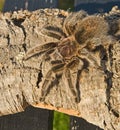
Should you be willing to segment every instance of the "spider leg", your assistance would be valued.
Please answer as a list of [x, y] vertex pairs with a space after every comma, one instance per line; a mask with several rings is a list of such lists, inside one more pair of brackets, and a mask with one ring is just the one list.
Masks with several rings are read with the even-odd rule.
[[[85, 60], [88, 61], [89, 65], [91, 65], [95, 67], [100, 68], [100, 63], [99, 59], [96, 52], [96, 54], [94, 54], [94, 53], [89, 51], [85, 48], [83, 48], [83, 49], [78, 51], [78, 56], [83, 59], [87, 59]], [[98, 54], [99, 56], [99, 53]]]
[[76, 97], [77, 95], [76, 102], [79, 103], [81, 98], [80, 97], [81, 93], [80, 95], [80, 78], [82, 70], [78, 70], [77, 74], [77, 78], [76, 85], [77, 94]]
[[47, 26], [45, 27], [41, 30], [41, 34], [42, 33], [48, 36], [55, 38], [59, 40], [67, 36], [65, 34], [62, 30], [63, 29], [58, 28], [60, 27], [51, 26]]
[[77, 94], [77, 93], [74, 86], [72, 82], [70, 71], [70, 70], [66, 68], [65, 72], [65, 76], [67, 80], [69, 88], [72, 94], [75, 99], [75, 101], [77, 101], [77, 97], [78, 99]]
[[49, 51], [56, 47], [58, 44], [58, 42], [51, 42], [41, 45], [36, 46], [27, 51], [26, 56], [25, 54], [24, 60], [28, 60], [27, 59], [32, 57], [33, 56], [37, 55], [38, 54], [42, 54], [44, 52]]
[[78, 70], [77, 72], [76, 85], [77, 94], [76, 97], [77, 95], [76, 102], [79, 103], [81, 99], [80, 95], [81, 97], [80, 88], [80, 82], [81, 74], [84, 69], [87, 70], [89, 65], [88, 61], [85, 59], [80, 58], [82, 57], [78, 57], [79, 63], [77, 71]]
[[[74, 58], [66, 65], [66, 75], [68, 82], [71, 92], [75, 98], [75, 100], [78, 104], [80, 101], [80, 85], [79, 81], [80, 79], [80, 75], [83, 69], [84, 64], [82, 60], [76, 57], [72, 57]], [[77, 70], [77, 77], [75, 87], [74, 86], [72, 82], [70, 71], [71, 70], [73, 69]]]
[[55, 50], [55, 48], [51, 49], [45, 52], [42, 57], [42, 59], [41, 57], [42, 61], [46, 61], [51, 59], [50, 56], [50, 54], [54, 52]]
[[60, 79], [62, 75], [62, 71], [64, 68], [64, 63], [60, 63], [62, 64], [58, 64], [52, 67], [47, 73], [44, 80], [42, 85], [41, 88], [41, 96], [40, 101], [44, 101], [46, 96], [49, 92], [51, 87], [52, 87], [59, 83], [59, 79]]

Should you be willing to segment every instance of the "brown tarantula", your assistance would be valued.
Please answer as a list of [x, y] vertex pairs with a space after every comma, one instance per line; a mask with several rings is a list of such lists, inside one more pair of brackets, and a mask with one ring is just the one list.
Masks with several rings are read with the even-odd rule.
[[[107, 23], [104, 19], [103, 17], [98, 17], [93, 15], [89, 17], [87, 13], [83, 11], [80, 11], [76, 13], [71, 13], [65, 20], [63, 24], [63, 29], [61, 30], [60, 28], [52, 26], [47, 26], [43, 29], [43, 33], [48, 34], [46, 35], [54, 37], [58, 39], [58, 42], [52, 42], [46, 43], [42, 45], [37, 46], [29, 50], [26, 54], [25, 58], [26, 60], [31, 57], [37, 54], [39, 54], [44, 57], [42, 58], [43, 62], [48, 59], [50, 61], [52, 66], [50, 70], [48, 70], [43, 82], [41, 91], [41, 101], [44, 101], [47, 94], [47, 90], [49, 90], [51, 85], [54, 86], [54, 82], [49, 80], [54, 72], [55, 76], [55, 80], [62, 77], [63, 73], [65, 73], [68, 82], [69, 88], [74, 97], [76, 102], [80, 102], [80, 94], [79, 85], [80, 73], [81, 73], [83, 69], [87, 69], [90, 64], [96, 67], [100, 68], [100, 64], [96, 57], [94, 55], [94, 51], [95, 53], [97, 47], [102, 46], [104, 46], [103, 40], [104, 38], [103, 37], [107, 36], [108, 30], [109, 32], [109, 27]], [[71, 82], [71, 75], [70, 70], [73, 70], [71, 69], [76, 69], [77, 75], [77, 81], [75, 87]], [[59, 59], [56, 59], [56, 54]]]

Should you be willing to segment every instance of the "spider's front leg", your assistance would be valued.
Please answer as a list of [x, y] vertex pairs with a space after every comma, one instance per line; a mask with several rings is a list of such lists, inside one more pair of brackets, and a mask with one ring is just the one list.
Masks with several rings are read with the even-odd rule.
[[27, 51], [26, 56], [25, 54], [24, 60], [28, 60], [27, 59], [32, 57], [33, 56], [38, 55], [36, 54], [41, 54], [45, 52], [49, 51], [56, 47], [57, 47], [58, 43], [59, 42], [51, 42], [49, 43], [48, 43], [41, 45], [36, 46]]
[[66, 37], [66, 35], [61, 28], [60, 28], [56, 26], [55, 26], [48, 25], [44, 27], [41, 31], [41, 33], [45, 34], [46, 35], [57, 39], [60, 40]]
[[51, 88], [59, 83], [59, 79], [61, 78], [62, 74], [62, 72], [64, 68], [65, 63], [63, 63], [59, 61], [52, 64], [55, 64], [47, 73], [44, 79], [43, 83], [41, 87], [41, 96], [40, 101], [44, 101], [45, 99], [45, 98], [49, 92]]

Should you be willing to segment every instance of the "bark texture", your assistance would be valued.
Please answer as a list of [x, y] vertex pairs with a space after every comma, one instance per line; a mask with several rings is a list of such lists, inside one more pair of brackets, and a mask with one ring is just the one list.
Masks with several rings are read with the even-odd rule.
[[[40, 66], [42, 58], [37, 55], [28, 59], [29, 60], [24, 60], [24, 56], [28, 50], [40, 44], [48, 42], [58, 41], [56, 39], [43, 34], [41, 31], [46, 25], [51, 25], [56, 26], [62, 28], [65, 19], [68, 14], [69, 13], [62, 10], [54, 9], [49, 9], [39, 10], [32, 12], [25, 11], [21, 11], [10, 13], [1, 13], [0, 16], [0, 116], [4, 115], [11, 114], [23, 111], [28, 105], [60, 111], [73, 115], [82, 117], [89, 122], [94, 124], [106, 130], [120, 130], [120, 44], [119, 40], [120, 34], [120, 11], [114, 8], [111, 12], [103, 15], [108, 21], [110, 25], [110, 33], [114, 38], [112, 46], [109, 47], [107, 51], [109, 57], [105, 60], [103, 69], [98, 68], [91, 65], [88, 69], [81, 72], [80, 79], [80, 83], [79, 87], [80, 93], [80, 102], [76, 103], [73, 96], [71, 94], [65, 79], [64, 76], [60, 79], [59, 84], [55, 86], [50, 88], [49, 92], [46, 96], [44, 102], [40, 103], [40, 94], [41, 90], [40, 86], [42, 83], [42, 79], [46, 78], [45, 77], [46, 71], [51, 69], [50, 63], [45, 63], [43, 67], [43, 73], [41, 76], [41, 71]], [[73, 83], [77, 75], [74, 71], [72, 81]], [[98, 54], [94, 54], [98, 59], [99, 60]]]

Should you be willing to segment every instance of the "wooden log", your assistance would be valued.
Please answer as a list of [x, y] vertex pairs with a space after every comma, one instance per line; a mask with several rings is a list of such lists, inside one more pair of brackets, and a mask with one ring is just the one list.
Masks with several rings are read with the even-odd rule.
[[[110, 13], [102, 16], [89, 16], [85, 14], [86, 16], [79, 14], [80, 18], [79, 21], [75, 20], [76, 14], [72, 14], [72, 18], [73, 22], [69, 21], [71, 19], [66, 20], [66, 16], [71, 16], [69, 13], [62, 10], [54, 9], [43, 9], [32, 12], [26, 11], [19, 11], [17, 12], [0, 14], [0, 90], [0, 112], [1, 116], [4, 115], [12, 114], [23, 111], [26, 107], [30, 105], [41, 108], [45, 108], [63, 112], [72, 115], [84, 118], [85, 120], [98, 126], [101, 128], [113, 130], [119, 130], [120, 119], [119, 115], [120, 111], [120, 83], [120, 70], [119, 72], [120, 64], [120, 57], [119, 28], [119, 14], [120, 12], [115, 6]], [[53, 47], [58, 43], [65, 42], [61, 39], [58, 39], [45, 35], [45, 27], [49, 25], [48, 29], [51, 28], [55, 31], [57, 29], [56, 33], [61, 31], [62, 28], [65, 33], [73, 36], [75, 35], [80, 45], [78, 46], [82, 47], [80, 51], [80, 60], [79, 65], [75, 59], [75, 69], [73, 63], [66, 65], [66, 67], [74, 67], [69, 69], [63, 69], [59, 73], [55, 74], [55, 72], [50, 71], [52, 67], [53, 60], [55, 60], [56, 52], [58, 55], [57, 59], [61, 60], [60, 54], [65, 54], [69, 57], [69, 49], [66, 54], [64, 48], [56, 49], [56, 51], [47, 55], [43, 55], [47, 49], [46, 46], [38, 46], [51, 42], [58, 42], [48, 45], [55, 45]], [[76, 24], [78, 28], [77, 33], [70, 34], [71, 32], [68, 33], [63, 27], [64, 19], [68, 24], [69, 28], [67, 28], [70, 32]], [[36, 53], [40, 48], [43, 53], [30, 57], [31, 53]], [[81, 31], [81, 27], [89, 32]], [[43, 84], [44, 84], [48, 84], [43, 88]], [[110, 30], [106, 33], [105, 29]], [[46, 56], [51, 60], [45, 59]], [[71, 50], [73, 46], [69, 46]], [[61, 33], [59, 35], [53, 34], [58, 37]], [[80, 68], [83, 65], [84, 69]], [[71, 84], [74, 84], [72, 89]], [[96, 47], [93, 45], [97, 43]], [[92, 26], [95, 25], [96, 29]], [[80, 44], [83, 42], [85, 44]], [[95, 24], [91, 24], [95, 22]], [[51, 50], [51, 46], [47, 46], [50, 47]]]
[[[12, 115], [2, 116], [0, 119], [0, 129], [5, 130], [11, 130], [12, 127], [12, 130], [31, 130], [43, 129], [46, 130], [53, 130], [53, 111], [46, 109], [48, 110], [35, 108], [30, 106], [26, 108], [24, 112], [20, 112], [18, 115], [17, 113]], [[26, 0], [21, 1], [15, 0], [14, 1], [12, 0], [10, 1], [6, 0], [5, 3], [4, 9], [3, 10], [4, 12], [17, 10], [22, 9], [34, 10], [41, 8], [52, 7], [58, 7], [57, 2], [56, 0], [51, 1], [47, 0], [48, 1], [36, 0], [32, 1]]]

